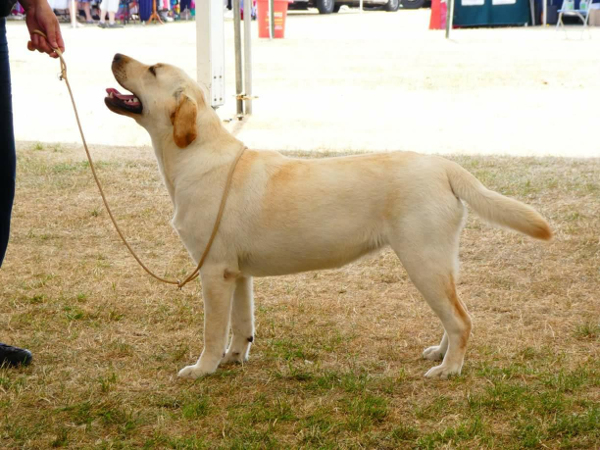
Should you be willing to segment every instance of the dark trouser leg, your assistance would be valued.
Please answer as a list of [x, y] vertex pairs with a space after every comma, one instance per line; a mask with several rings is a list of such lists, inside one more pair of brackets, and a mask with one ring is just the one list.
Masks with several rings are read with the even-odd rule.
[[0, 267], [4, 258], [9, 238], [11, 214], [15, 190], [16, 162], [16, 157], [13, 126], [12, 105], [10, 72], [7, 41], [6, 36], [5, 19], [0, 17]]
[[[15, 190], [16, 158], [13, 124], [12, 109], [11, 83], [7, 41], [6, 36], [5, 19], [0, 17], [0, 267], [4, 258], [9, 238], [11, 214]], [[28, 365], [32, 359], [31, 351], [10, 346], [0, 343], [0, 367], [9, 366]]]

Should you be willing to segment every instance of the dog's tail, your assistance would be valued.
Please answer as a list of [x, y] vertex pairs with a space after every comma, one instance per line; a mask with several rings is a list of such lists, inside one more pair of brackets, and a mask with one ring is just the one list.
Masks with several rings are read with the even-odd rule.
[[446, 170], [451, 187], [456, 196], [465, 201], [483, 218], [493, 223], [513, 229], [538, 239], [547, 240], [552, 239], [552, 232], [546, 220], [532, 208], [516, 200], [504, 196], [488, 189], [474, 176], [456, 163], [449, 161], [446, 166]]

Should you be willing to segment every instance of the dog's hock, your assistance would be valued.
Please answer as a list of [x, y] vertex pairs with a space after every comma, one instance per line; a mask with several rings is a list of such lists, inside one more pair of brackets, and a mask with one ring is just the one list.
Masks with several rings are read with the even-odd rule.
[[182, 94], [176, 107], [171, 116], [171, 120], [174, 128], [173, 131], [173, 136], [175, 144], [180, 148], [185, 148], [191, 144], [197, 137], [197, 127], [196, 123], [197, 117], [197, 104], [195, 100], [184, 94]]

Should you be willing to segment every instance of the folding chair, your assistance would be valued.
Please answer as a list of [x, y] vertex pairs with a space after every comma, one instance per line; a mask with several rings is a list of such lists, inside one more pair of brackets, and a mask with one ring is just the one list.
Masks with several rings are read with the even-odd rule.
[[[582, 37], [584, 32], [588, 26], [588, 22], [590, 14], [591, 6], [594, 0], [580, 0], [579, 7], [577, 10], [574, 6], [575, 5], [574, 0], [563, 0], [562, 6], [558, 11], [559, 15], [558, 17], [556, 29], [558, 30], [562, 24], [563, 28], [565, 28], [565, 26], [562, 19], [563, 15], [568, 16], [575, 16], [579, 18], [583, 22]], [[565, 31], [566, 34], [566, 28]]]

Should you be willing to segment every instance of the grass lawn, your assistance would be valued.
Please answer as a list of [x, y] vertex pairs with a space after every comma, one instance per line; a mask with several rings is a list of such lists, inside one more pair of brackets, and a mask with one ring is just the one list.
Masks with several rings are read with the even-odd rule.
[[[202, 348], [203, 309], [200, 283], [192, 283], [181, 291], [148, 278], [127, 253], [111, 227], [80, 147], [24, 143], [20, 144], [18, 183], [11, 244], [0, 277], [2, 305], [0, 340], [32, 349], [35, 361], [29, 368], [0, 370], [0, 447], [5, 448], [336, 448], [600, 448], [600, 159], [452, 157], [491, 188], [535, 206], [549, 221], [557, 234], [551, 243], [538, 242], [518, 234], [489, 226], [471, 213], [462, 237], [460, 294], [473, 316], [474, 327], [462, 376], [446, 381], [424, 380], [423, 375], [433, 364], [419, 358], [423, 348], [440, 342], [442, 326], [407, 277], [397, 258], [389, 250], [337, 270], [255, 280], [256, 339], [247, 365], [221, 367], [215, 375], [192, 382], [176, 379], [177, 370], [195, 361]], [[151, 149], [94, 147], [93, 152], [110, 201], [127, 235], [149, 265], [162, 274], [177, 277], [194, 268], [169, 223], [172, 207], [157, 170]]]

